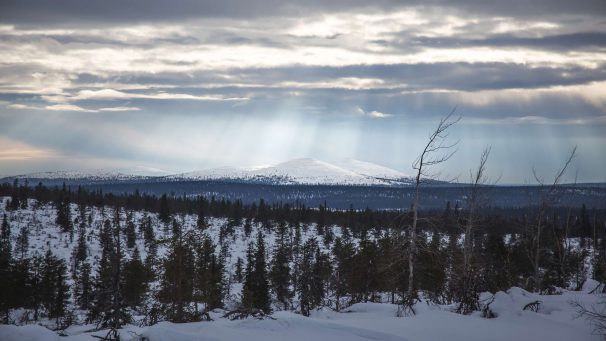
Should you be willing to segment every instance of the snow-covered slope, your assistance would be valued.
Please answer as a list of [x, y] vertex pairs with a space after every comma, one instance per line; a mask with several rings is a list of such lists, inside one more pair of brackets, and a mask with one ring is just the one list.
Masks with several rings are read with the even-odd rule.
[[177, 180], [205, 180], [228, 179], [248, 179], [250, 175], [250, 169], [235, 167], [226, 166], [224, 167], [212, 168], [201, 170], [167, 176], [166, 179]]
[[11, 178], [24, 179], [38, 179], [61, 180], [80, 180], [103, 181], [114, 180], [118, 181], [135, 180], [143, 180], [161, 176], [165, 176], [169, 173], [161, 170], [149, 168], [133, 168], [129, 169], [114, 169], [110, 170], [102, 169], [83, 170], [79, 171], [70, 170], [64, 171], [43, 172], [24, 174], [15, 176]]
[[369, 177], [394, 180], [392, 179], [408, 179], [411, 177], [406, 174], [396, 170], [386, 167], [372, 163], [349, 158], [333, 163], [337, 166], [343, 169], [362, 175]]

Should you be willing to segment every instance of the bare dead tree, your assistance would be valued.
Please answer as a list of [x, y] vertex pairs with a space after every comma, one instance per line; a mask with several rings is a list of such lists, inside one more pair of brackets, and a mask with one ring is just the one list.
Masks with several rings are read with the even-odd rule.
[[467, 218], [464, 228], [463, 255], [463, 263], [460, 281], [460, 302], [456, 312], [463, 314], [468, 314], [479, 309], [479, 297], [474, 287], [476, 280], [475, 272], [472, 266], [472, 256], [474, 252], [473, 238], [473, 234], [477, 226], [477, 220], [476, 211], [481, 193], [481, 189], [489, 182], [486, 176], [486, 164], [491, 151], [491, 147], [487, 147], [482, 152], [479, 165], [475, 172], [470, 174], [471, 186], [468, 198], [468, 207]]
[[[576, 191], [573, 191], [569, 201], [571, 202], [568, 206], [564, 224], [564, 228], [561, 234], [558, 233], [555, 222], [552, 226], [553, 239], [556, 241], [555, 246], [555, 255], [558, 262], [559, 273], [558, 278], [562, 286], [564, 285], [564, 275], [566, 272], [566, 266], [572, 247], [569, 237], [570, 229], [570, 223], [572, 219], [572, 214], [573, 206], [572, 204]], [[576, 187], [578, 178], [578, 174], [576, 174], [574, 182], [574, 187]]]
[[541, 195], [534, 230], [529, 255], [530, 261], [533, 267], [533, 274], [532, 278], [535, 291], [541, 291], [542, 285], [542, 275], [540, 270], [541, 252], [542, 248], [541, 243], [541, 235], [546, 214], [548, 210], [556, 201], [558, 197], [558, 189], [564, 175], [571, 164], [576, 154], [577, 148], [576, 145], [570, 153], [563, 166], [559, 170], [550, 184], [546, 184], [538, 175], [535, 169], [533, 167], [533, 176], [541, 188]]
[[409, 243], [408, 248], [408, 289], [402, 303], [400, 315], [411, 315], [415, 313], [413, 307], [414, 304], [418, 298], [415, 286], [414, 274], [416, 262], [416, 258], [418, 254], [417, 239], [417, 226], [419, 219], [418, 210], [420, 202], [422, 184], [425, 178], [429, 178], [433, 175], [429, 172], [433, 166], [446, 162], [453, 156], [456, 151], [454, 148], [458, 142], [452, 143], [447, 143], [448, 137], [447, 130], [461, 120], [461, 116], [453, 117], [456, 107], [448, 115], [441, 119], [435, 130], [431, 133], [423, 150], [413, 163], [412, 167], [416, 170], [414, 197], [412, 204], [412, 222], [409, 227], [408, 239]]

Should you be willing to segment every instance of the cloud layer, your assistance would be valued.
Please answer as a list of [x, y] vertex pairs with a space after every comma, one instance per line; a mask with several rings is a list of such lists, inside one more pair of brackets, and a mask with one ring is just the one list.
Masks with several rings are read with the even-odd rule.
[[[60, 150], [62, 154], [114, 160], [128, 160], [156, 166], [167, 160], [180, 169], [223, 163], [237, 164], [252, 153], [260, 157], [242, 162], [267, 162], [279, 157], [318, 156], [354, 156], [401, 168], [411, 157], [393, 161], [399, 150], [379, 153], [368, 150], [393, 141], [373, 134], [395, 134], [394, 125], [414, 125], [420, 130], [456, 105], [470, 126], [532, 126], [534, 130], [574, 125], [585, 129], [591, 142], [577, 140], [572, 136], [559, 136], [558, 147], [585, 142], [591, 156], [604, 145], [604, 136], [594, 132], [596, 126], [606, 128], [606, 6], [603, 1], [472, 1], [377, 1], [370, 4], [366, 1], [171, 1], [151, 0], [88, 2], [74, 1], [4, 1], [0, 6], [0, 102], [1, 137], [29, 145]], [[303, 138], [318, 142], [317, 134], [330, 134], [349, 140], [330, 151]], [[47, 127], [35, 136], [24, 128], [33, 122]], [[258, 139], [262, 153], [237, 146]], [[519, 139], [536, 138], [541, 135], [519, 127]], [[424, 134], [412, 132], [404, 143], [414, 145]], [[82, 137], [92, 140], [74, 147], [69, 143]], [[298, 138], [286, 136], [284, 132], [300, 134]], [[258, 138], [258, 130], [271, 137]], [[86, 124], [97, 124], [89, 133]], [[60, 137], [53, 129], [65, 129]], [[538, 149], [546, 140], [534, 142]], [[157, 139], [146, 137], [152, 131]], [[171, 135], [178, 128], [183, 134]], [[522, 181], [516, 174], [511, 181]], [[356, 139], [367, 141], [362, 147]], [[586, 178], [595, 179], [597, 171]]]

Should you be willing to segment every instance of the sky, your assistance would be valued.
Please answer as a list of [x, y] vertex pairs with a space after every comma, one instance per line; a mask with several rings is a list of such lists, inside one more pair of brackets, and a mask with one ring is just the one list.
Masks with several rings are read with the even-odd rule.
[[450, 130], [449, 140], [458, 142], [456, 154], [435, 172], [464, 182], [486, 146], [492, 147], [487, 171], [490, 177], [505, 183], [533, 183], [533, 167], [543, 179], [552, 178], [575, 145], [579, 151], [566, 181], [606, 182], [606, 1], [539, 0], [369, 1], [184, 0], [174, 1], [5, 0], [0, 3], [0, 176], [45, 171], [91, 169], [127, 169], [179, 172], [222, 166], [250, 166], [271, 164], [295, 158], [310, 157], [327, 161], [354, 158], [379, 164], [412, 174], [412, 163], [439, 120], [455, 108], [462, 120]]

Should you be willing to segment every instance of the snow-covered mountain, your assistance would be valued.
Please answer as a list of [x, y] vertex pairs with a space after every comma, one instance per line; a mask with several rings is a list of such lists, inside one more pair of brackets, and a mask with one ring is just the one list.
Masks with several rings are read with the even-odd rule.
[[242, 168], [226, 167], [210, 169], [174, 175], [168, 177], [174, 180], [209, 180], [224, 179], [266, 182], [276, 184], [305, 184], [328, 185], [388, 185], [410, 183], [411, 178], [401, 172], [382, 166], [367, 162], [351, 159], [347, 159], [334, 164], [310, 158], [302, 158], [288, 161], [271, 166], [252, 168]]
[[407, 184], [411, 183], [411, 178], [402, 172], [372, 163], [353, 159], [347, 159], [334, 163], [330, 163], [310, 158], [300, 158], [269, 166], [243, 168], [245, 167], [220, 167], [170, 175], [158, 170], [144, 170], [134, 169], [75, 171], [63, 171], [34, 173], [4, 179], [34, 179], [86, 181], [181, 181], [228, 180], [285, 185], [287, 184], [326, 185], [379, 185], [383, 186]]

